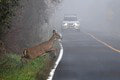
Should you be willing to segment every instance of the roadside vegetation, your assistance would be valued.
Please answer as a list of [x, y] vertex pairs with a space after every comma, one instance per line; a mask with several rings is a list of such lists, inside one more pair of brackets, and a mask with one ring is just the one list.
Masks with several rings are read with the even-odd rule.
[[[52, 67], [54, 63], [55, 59], [53, 55], [46, 53], [45, 55], [35, 59], [36, 60], [29, 60], [28, 62], [23, 64], [23, 67], [21, 61], [21, 56], [20, 54], [18, 55], [17, 53], [21, 53], [23, 49], [23, 48], [27, 47], [31, 47], [30, 44], [31, 42], [31, 45], [34, 45], [36, 41], [40, 42], [42, 39], [46, 37], [45, 34], [47, 33], [44, 31], [45, 33], [42, 31], [38, 33], [41, 34], [39, 38], [37, 34], [36, 36], [36, 30], [42, 30], [45, 28], [41, 25], [42, 26], [33, 27], [36, 25], [31, 26], [25, 26], [27, 30], [26, 32], [25, 29], [21, 29], [21, 31], [16, 32], [11, 29], [14, 28], [18, 30], [19, 26], [20, 27], [22, 26], [20, 24], [16, 26], [12, 26], [12, 19], [14, 16], [18, 18], [16, 15], [17, 9], [20, 8], [21, 5], [18, 3], [22, 0], [0, 0], [0, 80], [46, 80], [47, 76], [48, 77], [50, 70]], [[36, 0], [35, 3], [32, 3], [32, 0], [28, 0], [30, 1], [29, 5], [30, 6], [26, 7], [28, 11], [30, 7], [30, 10], [35, 8], [37, 10], [41, 11], [39, 15], [43, 15], [39, 17], [41, 18], [36, 18], [35, 19], [36, 13], [38, 16], [38, 13], [34, 12], [29, 15], [34, 16], [30, 19], [35, 18], [33, 22], [31, 25], [34, 23], [35, 24], [38, 22], [34, 22], [40, 20], [39, 22], [42, 23], [43, 23], [44, 15], [46, 15], [47, 14], [46, 9], [50, 4], [46, 4], [44, 0]], [[31, 23], [31, 20], [29, 20], [29, 16], [27, 16], [25, 20], [26, 20], [29, 22], [27, 23]], [[34, 6], [31, 8], [31, 5], [35, 5], [37, 3], [41, 3], [40, 6]], [[54, 3], [58, 0], [51, 0], [52, 3]], [[28, 1], [25, 1], [26, 3], [24, 6], [28, 5], [27, 2]], [[28, 31], [27, 27], [30, 27]], [[23, 18], [22, 18], [21, 21], [25, 19]], [[16, 22], [17, 24], [20, 22]], [[28, 25], [26, 24], [23, 25], [24, 28], [24, 25]], [[22, 15], [20, 16], [25, 16], [23, 15]], [[48, 14], [47, 18], [49, 16]], [[24, 9], [25, 10], [26, 12], [26, 9]], [[24, 0], [22, 1], [24, 2]], [[24, 23], [24, 21], [22, 22]], [[32, 33], [32, 37], [31, 35]], [[33, 40], [34, 38], [34, 42]], [[13, 53], [14, 51], [15, 53]]]
[[19, 0], [0, 0], [0, 38], [2, 34], [6, 32], [11, 28], [10, 24], [11, 20], [11, 17], [15, 15], [14, 13], [15, 11], [16, 6], [20, 5], [19, 4]]
[[21, 61], [21, 57], [19, 55], [13, 54], [7, 54], [7, 55], [1, 58], [0, 59], [0, 80], [46, 80], [46, 79], [48, 76], [50, 69], [51, 64], [50, 63], [49, 55], [47, 54], [45, 55], [35, 59], [36, 60], [27, 61], [29, 62], [25, 63], [22, 65]]

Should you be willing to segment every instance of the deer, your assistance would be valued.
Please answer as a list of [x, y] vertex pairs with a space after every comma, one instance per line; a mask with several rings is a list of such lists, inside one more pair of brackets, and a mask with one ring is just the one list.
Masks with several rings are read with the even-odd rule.
[[23, 54], [21, 57], [21, 58], [32, 59], [32, 60], [48, 52], [55, 51], [56, 50], [53, 46], [56, 40], [61, 40], [62, 38], [62, 36], [54, 30], [53, 29], [53, 33], [50, 39], [49, 40], [39, 44], [35, 46], [30, 48], [24, 49]]

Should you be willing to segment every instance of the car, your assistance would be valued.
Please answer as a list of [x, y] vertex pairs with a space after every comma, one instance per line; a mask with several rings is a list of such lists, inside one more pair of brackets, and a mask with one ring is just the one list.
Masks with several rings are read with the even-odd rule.
[[67, 29], [72, 29], [81, 31], [80, 30], [80, 21], [77, 17], [76, 15], [65, 15], [63, 20], [62, 23], [62, 27], [61, 27], [63, 31]]

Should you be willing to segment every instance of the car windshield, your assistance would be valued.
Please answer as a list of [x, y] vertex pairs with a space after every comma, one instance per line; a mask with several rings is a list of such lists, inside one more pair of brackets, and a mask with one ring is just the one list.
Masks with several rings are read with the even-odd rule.
[[77, 21], [77, 17], [73, 16], [74, 17], [70, 16], [72, 17], [64, 17], [64, 21]]

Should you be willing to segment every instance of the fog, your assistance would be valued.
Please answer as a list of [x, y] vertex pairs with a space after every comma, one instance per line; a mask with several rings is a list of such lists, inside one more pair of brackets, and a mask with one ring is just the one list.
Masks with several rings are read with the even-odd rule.
[[56, 12], [56, 15], [58, 20], [62, 20], [65, 13], [66, 14], [77, 14], [77, 15], [81, 22], [81, 27], [82, 29], [91, 30], [99, 31], [101, 30], [110, 31], [114, 31], [114, 32], [118, 31], [120, 23], [119, 25], [119, 19], [118, 17], [120, 12], [119, 5], [120, 1], [118, 0], [63, 0], [62, 4], [61, 4]]
[[[119, 36], [120, 33], [119, 28], [120, 30], [119, 24], [120, 26], [120, 10], [119, 6], [120, 4], [120, 0], [64, 0], [61, 5], [60, 4], [56, 12], [56, 22], [60, 25], [62, 24], [62, 19], [63, 21], [64, 14], [77, 14], [77, 15], [80, 20], [80, 30], [70, 30], [69, 27], [66, 28], [61, 30], [61, 31], [63, 35], [62, 44], [63, 44], [64, 52], [63, 58], [56, 71], [55, 77], [56, 78], [52, 80], [119, 80], [120, 78], [119, 74], [120, 74], [119, 70], [120, 70], [118, 66], [120, 66], [119, 62], [120, 58], [120, 34]], [[66, 22], [63, 27], [66, 26], [69, 26], [69, 23]], [[62, 27], [63, 26], [61, 26], [58, 27]]]
[[12, 17], [11, 24], [12, 25], [10, 30], [8, 31], [3, 39], [4, 43], [5, 43], [6, 47], [9, 51], [12, 51], [18, 53], [22, 53], [23, 49], [29, 47], [31, 47], [35, 45], [40, 43], [41, 42], [48, 40], [52, 33], [53, 27], [48, 25], [49, 23], [50, 16], [54, 13], [54, 10], [60, 2], [59, 0], [34, 0], [36, 1], [32, 0], [20, 0], [19, 4], [20, 6], [16, 12], [15, 11], [15, 15], [16, 16]]

